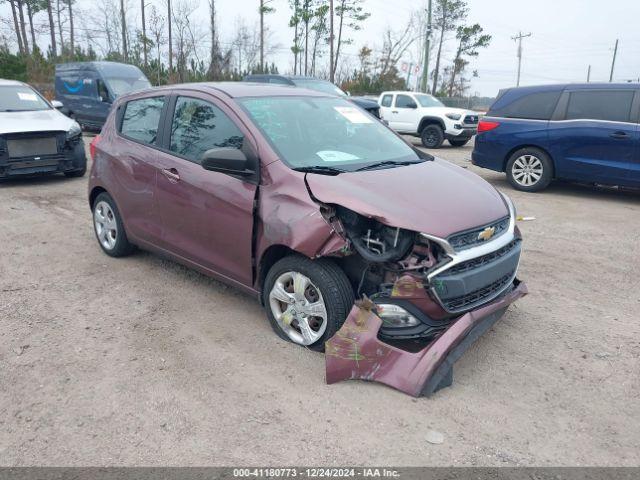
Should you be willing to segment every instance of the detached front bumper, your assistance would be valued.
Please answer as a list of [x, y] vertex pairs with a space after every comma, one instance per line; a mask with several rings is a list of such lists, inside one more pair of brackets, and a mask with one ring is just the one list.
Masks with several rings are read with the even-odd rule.
[[373, 312], [374, 304], [369, 301], [356, 302], [341, 329], [330, 339], [326, 342], [325, 357], [326, 361], [326, 382], [330, 384], [347, 379], [357, 379], [375, 381], [386, 384], [415, 397], [430, 395], [441, 388], [451, 385], [453, 378], [453, 365], [471, 345], [497, 321], [502, 317], [509, 305], [528, 293], [526, 285], [515, 279], [512, 289], [490, 303], [465, 314], [452, 323], [443, 333], [417, 352], [406, 351], [383, 342], [377, 336], [383, 321]]

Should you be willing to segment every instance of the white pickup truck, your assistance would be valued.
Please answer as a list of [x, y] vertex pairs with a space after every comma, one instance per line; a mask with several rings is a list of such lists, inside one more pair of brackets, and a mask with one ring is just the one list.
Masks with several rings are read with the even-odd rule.
[[454, 147], [464, 146], [477, 132], [479, 113], [474, 111], [447, 107], [434, 97], [428, 94], [403, 91], [388, 91], [382, 93], [379, 98], [381, 116], [392, 129], [400, 133], [420, 136], [423, 145], [428, 148], [440, 148], [445, 139]]

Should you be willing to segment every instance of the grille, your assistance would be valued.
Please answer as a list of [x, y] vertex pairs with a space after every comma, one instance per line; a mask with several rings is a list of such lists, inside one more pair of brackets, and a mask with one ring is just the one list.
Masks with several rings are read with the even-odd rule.
[[479, 238], [480, 233], [489, 228], [495, 228], [492, 238], [495, 238], [504, 233], [509, 228], [510, 217], [508, 216], [490, 224], [454, 234], [447, 239], [456, 252], [462, 250], [484, 243], [486, 241]]
[[500, 249], [483, 256], [472, 259], [454, 266], [446, 271], [447, 275], [458, 274], [478, 268], [495, 261], [503, 257], [519, 244], [520, 240], [515, 239], [511, 242]]
[[477, 124], [478, 122], [478, 116], [476, 115], [468, 115], [464, 117], [464, 124]]
[[492, 283], [482, 288], [465, 295], [447, 300], [443, 302], [445, 308], [450, 311], [459, 311], [469, 309], [481, 303], [486, 299], [494, 297], [497, 293], [502, 291], [511, 281], [515, 274], [515, 270]]

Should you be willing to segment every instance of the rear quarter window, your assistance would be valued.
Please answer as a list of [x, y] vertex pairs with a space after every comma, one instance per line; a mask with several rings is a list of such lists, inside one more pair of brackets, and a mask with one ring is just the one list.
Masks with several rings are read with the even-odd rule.
[[124, 112], [120, 128], [120, 133], [125, 136], [143, 143], [152, 144], [156, 142], [159, 125], [159, 122], [164, 104], [164, 97], [152, 97], [140, 99], [132, 100], [126, 103]]
[[491, 109], [488, 115], [512, 118], [546, 120], [550, 119], [552, 115], [562, 91], [553, 91], [551, 92], [545, 92], [531, 93], [516, 99], [510, 103], [497, 109]]

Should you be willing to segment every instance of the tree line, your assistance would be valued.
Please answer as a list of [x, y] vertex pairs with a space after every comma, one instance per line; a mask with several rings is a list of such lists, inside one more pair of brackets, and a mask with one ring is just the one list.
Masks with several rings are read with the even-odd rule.
[[[201, 17], [198, 0], [162, 0], [163, 4], [140, 1], [138, 6], [139, 18], [131, 14], [130, 0], [101, 0], [99, 8], [86, 11], [78, 7], [75, 0], [0, 0], [11, 7], [10, 36], [4, 36], [0, 49], [0, 76], [44, 83], [52, 79], [54, 63], [100, 59], [125, 62], [139, 66], [153, 84], [215, 80], [238, 80], [249, 73], [278, 73], [274, 55], [290, 53], [289, 73], [325, 78], [355, 93], [375, 93], [387, 89], [406, 89], [409, 75], [399, 71], [398, 64], [409, 55], [418, 64], [424, 62], [424, 42], [427, 34], [432, 36], [430, 56], [433, 60], [429, 78], [429, 90], [435, 95], [457, 96], [466, 94], [470, 80], [467, 70], [471, 59], [490, 44], [491, 36], [484, 33], [480, 24], [467, 24], [468, 10], [466, 0], [434, 0], [433, 21], [429, 28], [426, 9], [418, 9], [411, 14], [408, 24], [397, 28], [387, 27], [375, 44], [361, 46], [355, 55], [346, 48], [354, 43], [354, 33], [364, 28], [371, 14], [365, 0], [287, 0], [291, 38], [288, 46], [275, 42], [269, 16], [275, 12], [274, 0], [255, 0], [258, 17], [257, 24], [250, 24], [242, 16], [236, 19], [231, 37], [221, 40], [218, 27], [217, 8], [221, 0], [207, 0], [207, 19]], [[452, 59], [445, 58], [451, 42], [455, 53]], [[39, 43], [47, 44], [45, 50], [41, 50]]]

